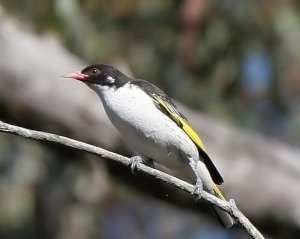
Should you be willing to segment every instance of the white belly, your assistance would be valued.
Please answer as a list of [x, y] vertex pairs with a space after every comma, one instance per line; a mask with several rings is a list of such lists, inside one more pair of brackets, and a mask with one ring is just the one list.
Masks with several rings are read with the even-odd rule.
[[[118, 89], [110, 89], [98, 91], [104, 107], [109, 118], [120, 133], [129, 144], [141, 154], [152, 159], [156, 163], [161, 164], [169, 168], [176, 168], [184, 166], [188, 166], [189, 158], [196, 160], [199, 158], [198, 151], [195, 145], [186, 134], [183, 130], [178, 127], [171, 119], [156, 108], [152, 99], [134, 85], [127, 84]], [[127, 94], [130, 89], [131, 94]]]

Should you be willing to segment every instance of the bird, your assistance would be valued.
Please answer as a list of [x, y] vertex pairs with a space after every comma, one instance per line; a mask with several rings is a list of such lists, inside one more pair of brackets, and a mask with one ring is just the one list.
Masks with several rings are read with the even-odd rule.
[[[149, 82], [144, 80], [131, 78], [112, 66], [103, 64], [97, 64], [88, 66], [82, 70], [63, 75], [64, 78], [71, 78], [83, 82], [99, 96], [106, 113], [111, 122], [128, 144], [139, 154], [132, 157], [131, 166], [133, 170], [138, 163], [144, 163], [152, 166], [181, 179], [193, 184], [194, 186], [193, 194], [199, 195], [202, 189], [208, 192], [223, 200], [226, 200], [217, 185], [223, 184], [224, 180], [210, 158], [202, 141], [187, 119], [169, 97], [161, 89]], [[218, 217], [224, 227], [229, 228], [235, 224], [234, 220], [228, 213], [213, 205], [213, 207]]]

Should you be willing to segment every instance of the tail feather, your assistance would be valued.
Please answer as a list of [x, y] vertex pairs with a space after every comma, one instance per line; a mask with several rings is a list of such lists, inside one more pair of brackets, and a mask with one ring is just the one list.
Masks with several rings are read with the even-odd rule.
[[212, 206], [212, 207], [215, 212], [217, 216], [217, 217], [221, 223], [225, 228], [229, 228], [233, 226], [235, 223], [235, 222], [231, 216], [226, 212], [223, 210], [215, 206]]
[[[218, 218], [222, 224], [225, 228], [229, 228], [233, 226], [235, 223], [235, 222], [231, 216], [226, 212], [222, 209], [219, 208], [215, 206], [213, 206], [214, 211], [215, 211]], [[216, 196], [221, 199], [225, 201], [227, 200], [225, 198], [217, 186], [214, 183], [213, 189]]]

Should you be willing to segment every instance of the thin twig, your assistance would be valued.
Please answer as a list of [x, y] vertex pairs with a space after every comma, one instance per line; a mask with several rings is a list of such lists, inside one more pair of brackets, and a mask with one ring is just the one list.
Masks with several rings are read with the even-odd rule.
[[[62, 136], [54, 134], [38, 131], [28, 129], [5, 123], [0, 120], [0, 131], [17, 135], [27, 138], [47, 142], [51, 142], [66, 146], [75, 149], [87, 152], [101, 157], [106, 159], [113, 160], [117, 162], [126, 166], [130, 165], [130, 159], [126, 157], [117, 154], [95, 146], [75, 140]], [[243, 227], [252, 238], [257, 239], [265, 239], [262, 235], [251, 223], [242, 213], [236, 206], [234, 201], [232, 199], [228, 202], [221, 200], [214, 196], [204, 191], [200, 193], [201, 198], [218, 207], [229, 213], [236, 221], [239, 224]], [[191, 193], [193, 189], [192, 185], [160, 171], [147, 166], [143, 164], [137, 164], [137, 170], [160, 180], [176, 187], [184, 191]]]

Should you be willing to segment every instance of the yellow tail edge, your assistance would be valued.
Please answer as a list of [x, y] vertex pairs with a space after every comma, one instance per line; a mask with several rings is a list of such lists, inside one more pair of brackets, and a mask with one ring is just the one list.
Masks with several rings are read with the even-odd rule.
[[220, 190], [214, 182], [213, 185], [213, 189], [217, 197], [225, 201], [226, 201], [225, 197], [223, 195]]

